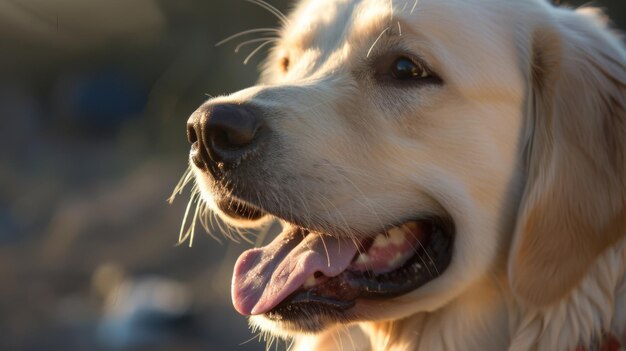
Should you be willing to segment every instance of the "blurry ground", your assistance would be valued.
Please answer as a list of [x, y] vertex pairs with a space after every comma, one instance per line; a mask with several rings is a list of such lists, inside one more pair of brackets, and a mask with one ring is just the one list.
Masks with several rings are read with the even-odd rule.
[[[231, 306], [229, 288], [231, 271], [237, 254], [250, 245], [219, 244], [200, 230], [193, 247], [175, 246], [188, 192], [171, 206], [165, 202], [186, 166], [185, 119], [207, 96], [231, 92], [254, 83], [258, 58], [245, 67], [241, 63], [251, 48], [238, 56], [232, 53], [232, 45], [217, 50], [213, 44], [231, 34], [250, 28], [275, 26], [278, 21], [259, 8], [240, 0], [198, 1], [137, 0], [122, 2], [99, 0], [0, 0], [0, 161], [0, 350], [261, 350], [265, 347], [251, 338], [244, 318], [236, 314]], [[600, 2], [611, 6], [609, 13], [624, 23], [626, 5], [620, 0]], [[272, 0], [279, 9], [286, 10], [287, 0]]]
[[[2, 0], [0, 4], [0, 144], [0, 350], [98, 350], [123, 349], [170, 350], [261, 350], [257, 341], [238, 346], [251, 338], [245, 319], [234, 312], [229, 298], [230, 275], [237, 253], [250, 245], [219, 244], [200, 230], [193, 247], [175, 246], [188, 195], [187, 191], [171, 207], [166, 201], [186, 167], [185, 123], [188, 116], [210, 94], [227, 93], [254, 83], [260, 59], [242, 66], [246, 54], [234, 55], [230, 46], [217, 50], [213, 44], [229, 35], [245, 29], [276, 25], [277, 21], [261, 9], [243, 1], [169, 1], [135, 0], [126, 2], [63, 0]], [[154, 304], [167, 310], [156, 313], [150, 310]], [[116, 297], [107, 303], [104, 296]]]

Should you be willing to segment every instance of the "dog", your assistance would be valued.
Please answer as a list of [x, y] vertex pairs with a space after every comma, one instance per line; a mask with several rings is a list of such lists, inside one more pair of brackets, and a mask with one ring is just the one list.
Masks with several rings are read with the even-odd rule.
[[566, 351], [617, 350], [626, 345], [626, 53], [618, 35], [610, 30], [602, 12], [592, 7], [570, 9], [540, 0], [300, 0], [288, 18], [263, 1], [255, 1], [280, 16], [284, 26], [260, 45], [274, 44], [257, 85], [229, 95], [211, 98], [193, 113], [187, 122], [191, 173], [203, 202], [227, 222], [238, 227], [254, 227], [278, 219], [284, 229], [270, 244], [243, 252], [234, 267], [232, 293], [234, 306], [256, 329], [273, 336], [294, 339], [294, 350], [533, 350]]

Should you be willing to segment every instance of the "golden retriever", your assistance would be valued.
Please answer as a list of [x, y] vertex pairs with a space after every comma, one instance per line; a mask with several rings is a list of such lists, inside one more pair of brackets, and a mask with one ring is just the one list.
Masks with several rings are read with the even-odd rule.
[[[608, 29], [602, 14], [594, 8], [568, 9], [540, 0], [301, 0], [270, 43], [274, 45], [258, 85], [227, 96], [212, 98], [195, 111], [188, 121], [191, 170], [204, 203], [233, 225], [249, 227], [277, 218], [284, 229], [269, 245], [244, 252], [234, 268], [232, 290], [234, 307], [257, 328], [272, 335], [294, 339], [295, 350], [527, 350], [566, 351], [617, 350], [626, 343], [626, 53], [621, 39]], [[268, 3], [255, 1], [276, 13]]]

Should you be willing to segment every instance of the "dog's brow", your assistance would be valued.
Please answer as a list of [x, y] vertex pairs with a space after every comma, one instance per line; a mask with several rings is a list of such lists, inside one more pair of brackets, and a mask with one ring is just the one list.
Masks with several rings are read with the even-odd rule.
[[369, 35], [372, 30], [377, 29], [376, 37], [384, 28], [389, 26], [390, 21], [393, 17], [393, 3], [388, 1], [364, 1], [354, 8], [352, 32], [355, 33], [359, 33]]
[[387, 26], [382, 28], [372, 29], [368, 35], [368, 40], [370, 44], [367, 51], [367, 57], [369, 57], [372, 53], [377, 51], [381, 48], [388, 47], [390, 42], [394, 42], [400, 39], [402, 36], [401, 30], [402, 26], [402, 21], [396, 21], [391, 24]]

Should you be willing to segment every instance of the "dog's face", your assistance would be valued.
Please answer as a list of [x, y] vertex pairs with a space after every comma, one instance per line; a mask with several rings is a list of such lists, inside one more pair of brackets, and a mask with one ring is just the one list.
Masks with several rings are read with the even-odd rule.
[[279, 218], [286, 228], [270, 245], [244, 253], [238, 260], [233, 277], [233, 302], [240, 313], [253, 316], [252, 322], [277, 333], [315, 332], [339, 323], [396, 319], [423, 311], [434, 311], [490, 276], [505, 271], [513, 219], [522, 186], [519, 164], [529, 86], [532, 32], [520, 30], [531, 12], [549, 5], [527, 0], [524, 6], [502, 1], [434, 0], [404, 1], [374, 0], [302, 0], [286, 24], [263, 72], [261, 85], [205, 102], [190, 118], [187, 132], [193, 145], [190, 159], [202, 196], [225, 220], [240, 226], [252, 226], [266, 219]]

